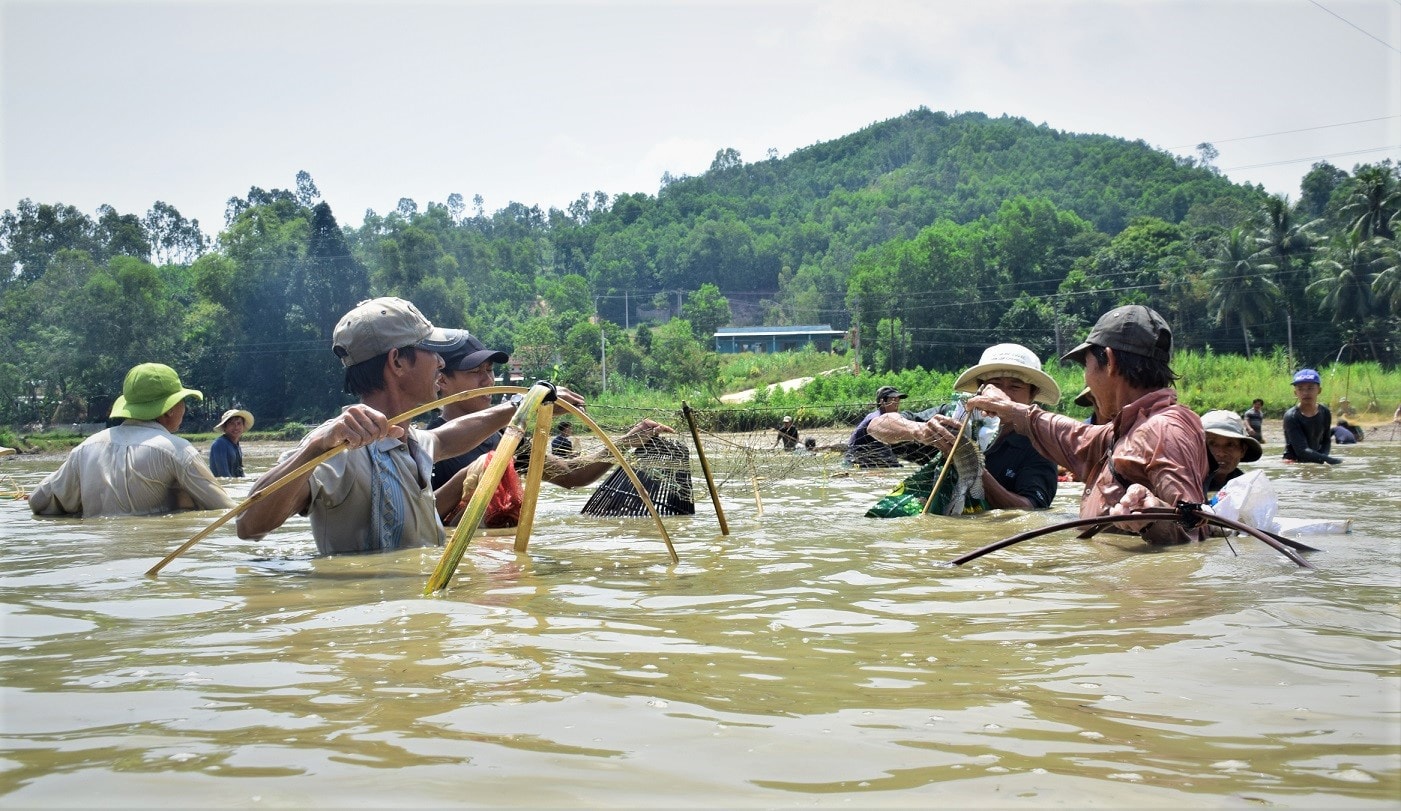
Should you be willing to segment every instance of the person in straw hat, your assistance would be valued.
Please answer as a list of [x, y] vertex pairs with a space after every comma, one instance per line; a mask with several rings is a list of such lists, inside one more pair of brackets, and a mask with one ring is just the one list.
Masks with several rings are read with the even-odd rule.
[[[1063, 362], [1077, 362], [1085, 366], [1085, 381], [1101, 414], [1110, 421], [1103, 425], [1088, 425], [1076, 419], [1017, 402], [994, 385], [969, 400], [969, 406], [998, 414], [1004, 424], [1029, 437], [1037, 451], [1070, 470], [1077, 480], [1086, 482], [1080, 505], [1080, 517], [1120, 515], [1146, 508], [1176, 507], [1179, 502], [1203, 503], [1202, 484], [1208, 472], [1205, 437], [1198, 415], [1179, 403], [1172, 385], [1178, 376], [1171, 370], [1172, 332], [1160, 313], [1141, 305], [1124, 305], [1102, 315], [1083, 342], [1061, 357]], [[1128, 521], [1115, 525], [1121, 531], [1135, 533], [1151, 544], [1182, 543], [1202, 538], [1200, 529], [1186, 530], [1176, 521]]]
[[254, 425], [254, 418], [250, 412], [240, 409], [232, 409], [225, 411], [216, 427], [222, 432], [221, 436], [215, 439], [210, 448], [210, 467], [215, 476], [223, 477], [240, 478], [244, 476], [243, 460], [240, 443], [242, 435]]
[[1201, 420], [1205, 432], [1210, 471], [1204, 483], [1204, 491], [1208, 496], [1222, 488], [1229, 481], [1244, 474], [1238, 464], [1258, 461], [1262, 454], [1262, 445], [1249, 434], [1241, 417], [1231, 410], [1213, 410], [1202, 415]]
[[[987, 508], [1028, 510], [1048, 507], [1057, 492], [1057, 466], [1035, 450], [1026, 436], [1003, 423], [995, 440], [986, 449], [982, 481]], [[964, 371], [955, 382], [954, 391], [975, 393], [985, 384], [996, 385], [1011, 401], [1026, 405], [1038, 400], [1050, 406], [1058, 403], [1061, 395], [1057, 383], [1043, 371], [1039, 358], [1030, 350], [1018, 344], [1005, 343], [986, 348], [977, 364]], [[917, 447], [932, 447], [941, 453], [940, 459], [951, 451], [961, 421], [950, 416], [951, 406], [943, 406], [916, 413], [904, 412], [881, 414], [870, 422], [869, 433], [880, 441], [900, 448], [914, 442]]]
[[190, 508], [205, 510], [230, 508], [234, 505], [190, 442], [174, 435], [184, 418], [187, 398], [204, 399], [201, 391], [185, 388], [174, 369], [159, 363], [143, 363], [132, 368], [124, 378], [123, 393], [114, 403], [110, 416], [125, 421], [87, 438], [69, 454], [62, 465], [39, 484], [27, 499], [33, 512], [40, 515], [80, 515], [84, 517], [157, 514]]

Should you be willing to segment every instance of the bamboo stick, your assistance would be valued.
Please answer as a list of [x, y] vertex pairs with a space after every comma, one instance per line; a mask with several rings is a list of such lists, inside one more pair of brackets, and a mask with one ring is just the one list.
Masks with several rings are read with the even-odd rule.
[[508, 466], [514, 464], [514, 453], [524, 433], [524, 428], [535, 420], [544, 397], [552, 392], [552, 387], [546, 384], [537, 383], [528, 390], [497, 446], [467, 507], [444, 550], [439, 562], [424, 588], [424, 595], [430, 595], [442, 590], [452, 578], [470, 540], [485, 515], [488, 505]]
[[722, 536], [729, 536], [729, 530], [717, 489], [699, 435], [692, 410], [686, 401], [682, 401], [682, 410], [695, 446], [702, 471], [704, 475], [714, 508], [716, 512]]
[[516, 530], [514, 547], [516, 552], [524, 553], [527, 549], [530, 535], [533, 525], [548, 447], [550, 426], [553, 418], [553, 403], [543, 403], [538, 410], [535, 423], [519, 522]]

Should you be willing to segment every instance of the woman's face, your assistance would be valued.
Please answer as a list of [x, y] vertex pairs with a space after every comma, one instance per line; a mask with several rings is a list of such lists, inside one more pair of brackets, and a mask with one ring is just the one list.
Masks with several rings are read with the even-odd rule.
[[1207, 433], [1207, 446], [1212, 456], [1218, 463], [1217, 475], [1224, 475], [1236, 469], [1244, 456], [1246, 444], [1243, 440], [1225, 437]]

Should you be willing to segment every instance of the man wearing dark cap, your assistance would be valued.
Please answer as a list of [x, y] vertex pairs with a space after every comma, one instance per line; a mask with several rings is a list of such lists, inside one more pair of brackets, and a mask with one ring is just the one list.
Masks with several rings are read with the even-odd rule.
[[1319, 401], [1321, 390], [1321, 377], [1315, 369], [1305, 368], [1295, 373], [1292, 380], [1297, 403], [1285, 412], [1283, 423], [1285, 446], [1283, 458], [1286, 462], [1297, 462], [1335, 464], [1341, 463], [1341, 459], [1330, 455], [1332, 440], [1332, 427], [1331, 411]]
[[[443, 396], [495, 385], [495, 365], [509, 362], [509, 355], [503, 351], [488, 349], [479, 338], [466, 330], [443, 329], [440, 353], [445, 362], [438, 384]], [[473, 463], [497, 447], [502, 435], [499, 430], [491, 433], [474, 446], [462, 453], [440, 459], [433, 465], [432, 478], [439, 515], [451, 521], [462, 512], [468, 493], [464, 493], [464, 483], [472, 482]], [[614, 464], [612, 458], [569, 459], [555, 454], [548, 454], [542, 480], [567, 488], [579, 487], [596, 481], [608, 472]], [[428, 422], [431, 430], [450, 421], [491, 410], [506, 408], [513, 414], [514, 406], [492, 406], [488, 394], [448, 404], [442, 408], [442, 415]], [[617, 441], [620, 446], [634, 446], [659, 433], [673, 432], [671, 428], [649, 420], [642, 420]], [[530, 445], [528, 436], [518, 445], [515, 465], [518, 471], [524, 471], [528, 464]], [[578, 398], [566, 389], [559, 388], [560, 396]]]
[[441, 544], [445, 537], [431, 486], [433, 462], [463, 453], [506, 425], [515, 412], [510, 405], [494, 407], [450, 421], [428, 431], [388, 420], [436, 398], [441, 356], [452, 344], [447, 334], [434, 328], [411, 302], [389, 296], [362, 302], [340, 319], [334, 331], [332, 349], [345, 367], [345, 390], [361, 400], [312, 431], [254, 484], [251, 495], [325, 452], [344, 444], [349, 447], [269, 494], [239, 516], [237, 523], [239, 538], [258, 538], [282, 525], [293, 514], [308, 515], [319, 552], [325, 554], [374, 551]]
[[201, 392], [184, 387], [175, 369], [160, 363], [143, 363], [132, 368], [124, 378], [123, 393], [112, 406], [111, 417], [125, 419], [121, 424], [92, 435], [73, 450], [58, 469], [41, 481], [28, 499], [32, 512], [44, 515], [81, 515], [85, 517], [158, 514], [180, 509], [226, 509], [235, 506], [190, 442], [175, 435], [184, 418], [187, 398], [204, 399]]
[[879, 387], [875, 399], [876, 409], [865, 416], [853, 432], [848, 442], [845, 460], [856, 467], [869, 468], [897, 467], [902, 464], [890, 446], [878, 440], [869, 433], [870, 422], [880, 415], [899, 411], [900, 401], [908, 397], [892, 385]]
[[[1017, 404], [992, 385], [970, 400], [968, 406], [995, 413], [1029, 438], [1038, 452], [1069, 470], [1077, 480], [1086, 482], [1080, 509], [1081, 517], [1123, 514], [1145, 508], [1176, 506], [1179, 501], [1200, 504], [1204, 499], [1202, 484], [1208, 472], [1205, 435], [1198, 415], [1178, 402], [1172, 383], [1177, 377], [1170, 367], [1172, 343], [1170, 327], [1156, 311], [1138, 304], [1113, 309], [1098, 320], [1085, 340], [1061, 358], [1085, 365], [1085, 381], [1106, 424], [1091, 425], [1029, 405]], [[1138, 534], [1152, 544], [1180, 543], [1200, 538], [1174, 522], [1127, 522], [1118, 526]]]

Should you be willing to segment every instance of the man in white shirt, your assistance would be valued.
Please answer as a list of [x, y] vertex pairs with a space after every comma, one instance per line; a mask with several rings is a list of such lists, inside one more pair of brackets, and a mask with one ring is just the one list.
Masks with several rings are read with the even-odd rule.
[[72, 451], [59, 469], [41, 481], [28, 499], [33, 513], [43, 515], [80, 515], [84, 517], [159, 514], [181, 509], [227, 509], [235, 506], [191, 443], [174, 435], [184, 418], [187, 398], [203, 399], [202, 392], [185, 388], [173, 368], [159, 363], [144, 363], [130, 369], [124, 381], [123, 393], [113, 405], [112, 418], [125, 418], [125, 422], [91, 436]]

